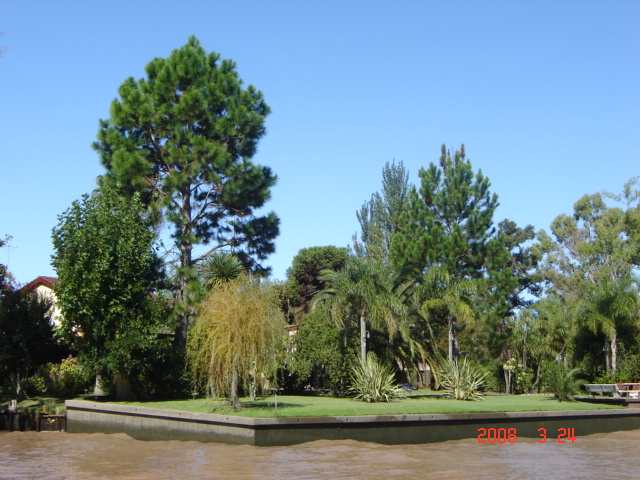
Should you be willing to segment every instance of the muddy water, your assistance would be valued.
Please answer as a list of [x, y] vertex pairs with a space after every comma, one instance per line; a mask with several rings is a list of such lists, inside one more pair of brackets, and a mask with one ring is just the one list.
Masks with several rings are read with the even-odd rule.
[[259, 447], [175, 441], [151, 442], [138, 441], [124, 435], [17, 432], [0, 434], [0, 479], [74, 480], [79, 479], [115, 480], [256, 479], [420, 479], [427, 478], [450, 479], [536, 479], [559, 478], [565, 479], [640, 478], [640, 430], [577, 437], [575, 443], [559, 444], [550, 440], [541, 445], [534, 439], [519, 439], [513, 444], [478, 444], [476, 439], [452, 441], [434, 444], [391, 446], [351, 441], [321, 441], [286, 447]]

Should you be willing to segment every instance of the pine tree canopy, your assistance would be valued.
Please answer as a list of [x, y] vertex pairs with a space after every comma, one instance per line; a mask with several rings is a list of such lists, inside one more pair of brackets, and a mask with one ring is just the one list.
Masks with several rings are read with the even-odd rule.
[[[252, 163], [260, 139], [265, 133], [264, 119], [270, 112], [261, 92], [251, 86], [244, 88], [233, 61], [221, 59], [218, 53], [206, 53], [196, 38], [192, 36], [185, 46], [172, 52], [168, 58], [156, 58], [146, 66], [147, 77], [139, 80], [127, 79], [119, 88], [119, 97], [111, 105], [111, 118], [100, 122], [98, 140], [94, 145], [107, 172], [101, 180], [102, 184], [114, 186], [127, 195], [138, 191], [146, 205], [174, 227], [173, 235], [179, 254], [177, 295], [179, 304], [184, 306], [176, 338], [176, 345], [184, 348], [190, 308], [190, 285], [194, 284], [196, 263], [214, 251], [224, 250], [234, 253], [249, 271], [265, 273], [269, 270], [259, 263], [275, 250], [274, 241], [279, 232], [279, 219], [273, 212], [258, 217], [254, 212], [265, 204], [277, 179], [270, 168]], [[211, 249], [198, 258], [192, 258], [193, 245], [214, 243]]]
[[493, 214], [498, 205], [497, 196], [489, 191], [490, 183], [480, 170], [474, 175], [471, 163], [465, 156], [464, 145], [452, 157], [443, 144], [439, 167], [431, 163], [428, 169], [421, 169], [419, 173], [421, 184], [419, 189], [413, 187], [410, 193], [408, 208], [401, 217], [399, 231], [394, 237], [392, 243], [392, 262], [399, 266], [423, 271], [428, 265], [443, 264], [454, 278], [476, 277], [481, 275], [488, 250], [488, 244], [495, 232], [493, 225]]
[[268, 167], [253, 164], [250, 160], [256, 152], [259, 139], [266, 133], [264, 122], [270, 110], [259, 91], [251, 85], [244, 89], [233, 60], [221, 60], [218, 53], [206, 53], [196, 38], [192, 36], [186, 45], [175, 51], [167, 58], [156, 58], [146, 66], [147, 78], [136, 80], [129, 78], [119, 88], [119, 97], [111, 105], [111, 118], [100, 122], [98, 141], [93, 144], [108, 172], [102, 179], [103, 183], [116, 186], [125, 193], [141, 192], [144, 202], [154, 210], [165, 214], [165, 219], [174, 225], [176, 243], [182, 250], [200, 242], [214, 242], [217, 248], [239, 249], [236, 253], [248, 267], [260, 268], [256, 263], [274, 251], [273, 239], [277, 236], [279, 220], [273, 212], [261, 218], [253, 215], [254, 210], [263, 206], [270, 197], [270, 190], [277, 178]]

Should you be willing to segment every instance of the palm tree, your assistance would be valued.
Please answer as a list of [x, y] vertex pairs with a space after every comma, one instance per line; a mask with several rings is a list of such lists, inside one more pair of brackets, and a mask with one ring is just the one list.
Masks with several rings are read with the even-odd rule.
[[459, 357], [458, 324], [461, 322], [472, 323], [475, 317], [472, 298], [477, 292], [477, 285], [473, 280], [465, 279], [455, 281], [446, 269], [440, 265], [429, 269], [423, 278], [419, 288], [421, 298], [426, 298], [421, 305], [421, 313], [427, 320], [434, 319], [445, 319], [448, 330], [448, 359], [457, 361]]
[[360, 328], [361, 360], [364, 365], [367, 357], [367, 326], [388, 332], [390, 341], [398, 334], [408, 340], [407, 308], [402, 299], [394, 290], [395, 282], [397, 275], [391, 267], [380, 262], [350, 257], [342, 270], [338, 272], [327, 270], [322, 272], [320, 279], [328, 283], [330, 287], [317, 294], [313, 301], [314, 306], [321, 302], [328, 302], [332, 319], [344, 327], [345, 346], [346, 344], [352, 320], [357, 318]]
[[606, 371], [615, 373], [617, 369], [618, 331], [620, 327], [626, 324], [640, 324], [640, 302], [637, 291], [634, 286], [634, 279], [629, 275], [615, 279], [606, 279], [602, 281], [599, 288], [594, 287], [582, 304], [582, 315], [588, 328], [594, 333], [602, 333], [606, 338], [604, 351], [605, 355]]

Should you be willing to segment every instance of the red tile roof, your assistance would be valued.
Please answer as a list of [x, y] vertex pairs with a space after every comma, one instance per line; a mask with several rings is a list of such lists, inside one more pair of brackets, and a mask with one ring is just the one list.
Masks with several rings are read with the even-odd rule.
[[53, 288], [54, 284], [58, 283], [58, 278], [54, 277], [44, 276], [39, 276], [34, 280], [30, 282], [21, 288], [20, 291], [24, 291], [27, 292], [35, 290], [39, 286], [43, 285], [49, 288]]

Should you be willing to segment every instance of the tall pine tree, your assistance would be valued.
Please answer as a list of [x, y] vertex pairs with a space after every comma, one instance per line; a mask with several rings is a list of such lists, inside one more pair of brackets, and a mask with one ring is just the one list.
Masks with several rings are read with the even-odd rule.
[[[175, 344], [184, 348], [190, 309], [188, 305], [191, 285], [196, 285], [194, 266], [200, 259], [216, 250], [232, 251], [250, 271], [267, 272], [260, 264], [274, 249], [274, 240], [279, 232], [279, 218], [273, 213], [258, 217], [254, 212], [270, 198], [270, 189], [277, 180], [270, 168], [252, 163], [260, 139], [265, 133], [264, 119], [270, 112], [261, 92], [250, 86], [244, 88], [233, 61], [221, 60], [218, 53], [207, 54], [195, 37], [191, 37], [186, 45], [175, 51], [167, 58], [156, 58], [146, 66], [146, 79], [127, 79], [119, 89], [119, 97], [111, 105], [111, 119], [101, 121], [98, 140], [94, 145], [107, 172], [101, 183], [115, 186], [128, 195], [139, 191], [144, 202], [174, 226], [173, 234], [179, 257], [177, 290], [178, 305], [182, 306]], [[193, 246], [199, 243], [213, 243], [213, 248], [200, 257], [194, 259]]]
[[[466, 157], [464, 146], [452, 156], [443, 144], [438, 167], [432, 162], [428, 169], [421, 169], [419, 173], [421, 183], [419, 188], [413, 187], [409, 195], [408, 207], [401, 217], [399, 230], [393, 238], [391, 248], [392, 263], [398, 268], [415, 270], [419, 274], [424, 274], [430, 267], [439, 266], [445, 270], [453, 285], [467, 279], [484, 279], [496, 276], [497, 264], [506, 265], [509, 257], [508, 252], [495, 236], [496, 230], [493, 224], [493, 214], [498, 205], [497, 195], [490, 193], [490, 180], [479, 171], [474, 174], [471, 163]], [[454, 314], [447, 318], [451, 349], [450, 358], [458, 358], [457, 319]], [[498, 277], [504, 281], [506, 269]]]
[[470, 161], [466, 159], [464, 145], [452, 157], [443, 144], [438, 167], [432, 162], [428, 169], [421, 169], [419, 173], [421, 183], [420, 188], [413, 187], [410, 193], [408, 207], [400, 221], [400, 230], [392, 241], [392, 260], [397, 266], [410, 267], [422, 272], [431, 265], [437, 264], [444, 265], [454, 280], [469, 277], [478, 277], [482, 274], [489, 242], [495, 231], [493, 224], [493, 214], [498, 205], [497, 195], [489, 193], [490, 181], [479, 171], [474, 175]]

